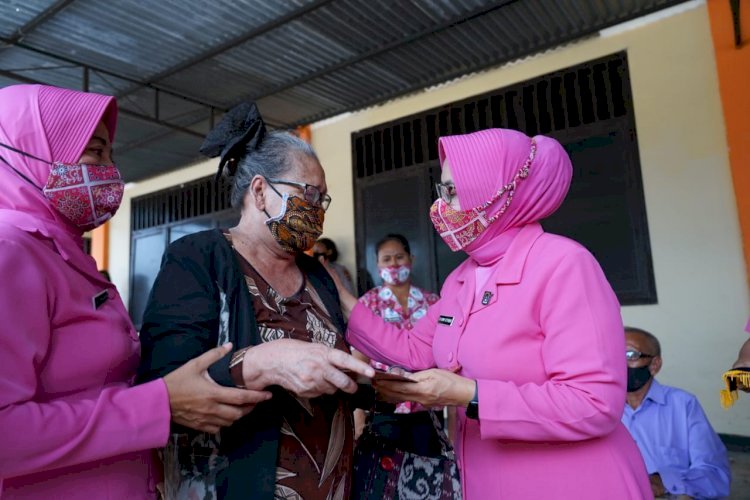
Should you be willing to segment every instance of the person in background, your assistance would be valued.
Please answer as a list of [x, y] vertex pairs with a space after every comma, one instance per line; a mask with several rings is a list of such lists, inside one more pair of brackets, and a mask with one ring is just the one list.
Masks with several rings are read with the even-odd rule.
[[0, 291], [0, 429], [0, 496], [4, 499], [156, 499], [156, 467], [152, 460], [152, 449], [166, 445], [171, 420], [186, 427], [213, 432], [249, 413], [257, 403], [270, 397], [270, 393], [221, 387], [207, 378], [207, 368], [228, 353], [230, 346], [217, 347], [194, 359], [188, 358], [170, 374], [140, 386], [132, 387], [140, 352], [139, 338], [115, 287], [99, 273], [95, 261], [83, 251], [83, 234], [114, 216], [122, 199], [123, 180], [111, 157], [118, 109], [114, 97], [39, 85], [16, 85], [0, 89], [0, 275], [3, 281]]
[[[422, 289], [413, 284], [411, 272], [414, 260], [407, 238], [399, 234], [388, 234], [377, 243], [375, 248], [379, 276], [384, 283], [366, 292], [359, 301], [388, 323], [403, 329], [411, 330], [416, 322], [425, 317], [429, 308], [439, 300], [439, 296], [431, 292]], [[403, 448], [422, 455], [433, 455], [440, 451], [440, 443], [435, 433], [432, 420], [423, 412], [427, 409], [412, 402], [401, 402], [390, 415], [380, 412], [375, 415], [372, 423], [374, 432], [401, 444]], [[355, 413], [355, 436], [359, 436], [363, 430], [366, 416], [364, 410], [358, 409]], [[355, 356], [371, 363], [374, 368], [387, 371], [388, 365], [368, 358], [363, 354], [357, 352]]]
[[358, 390], [352, 376], [373, 377], [374, 369], [351, 356], [344, 338], [345, 326], [335, 285], [321, 262], [304, 254], [322, 233], [325, 212], [331, 202], [323, 170], [311, 146], [289, 132], [267, 130], [254, 104], [244, 103], [232, 109], [208, 135], [201, 151], [210, 156], [220, 156], [219, 174], [227, 165], [232, 178], [232, 205], [242, 211], [238, 226], [200, 232], [180, 238], [168, 247], [145, 309], [141, 338], [144, 346], [139, 379], [144, 382], [166, 375], [183, 362], [228, 340], [237, 347], [227, 363], [213, 365], [209, 374], [222, 385], [271, 390], [274, 397], [220, 433], [193, 433], [177, 427], [163, 453], [167, 498], [236, 499], [341, 499], [349, 497], [353, 464], [353, 394]]
[[352, 277], [348, 270], [342, 265], [337, 262], [339, 254], [335, 244], [330, 238], [320, 238], [315, 243], [312, 249], [312, 256], [317, 259], [323, 259], [329, 268], [336, 272], [347, 291], [354, 293], [354, 287]]
[[627, 403], [621, 420], [637, 443], [645, 462], [654, 496], [681, 495], [703, 499], [725, 497], [729, 495], [731, 479], [730, 467], [725, 447], [711, 426], [699, 402], [695, 396], [683, 390], [661, 384], [654, 378], [662, 366], [661, 347], [657, 338], [646, 330], [625, 327], [628, 372]]
[[625, 400], [624, 336], [619, 304], [596, 259], [580, 244], [544, 231], [539, 221], [554, 213], [566, 197], [574, 171], [564, 147], [549, 136], [530, 137], [510, 129], [490, 129], [468, 134], [439, 138], [438, 150], [442, 170], [437, 199], [430, 209], [430, 217], [439, 235], [453, 251], [465, 250], [469, 257], [447, 277], [440, 293], [441, 298], [410, 331], [389, 324], [340, 288], [342, 306], [349, 315], [347, 338], [356, 349], [375, 359], [413, 371], [412, 382], [381, 381], [375, 385], [385, 398], [418, 402], [425, 406], [452, 406], [458, 408], [457, 453], [464, 500], [548, 498], [586, 500], [631, 500], [652, 497], [647, 475], [637, 447], [620, 421]]
[[[733, 365], [732, 368], [750, 368], [750, 339], [748, 339], [742, 345], [738, 354], [738, 358]], [[750, 333], [750, 319], [749, 319], [745, 328], [745, 332]], [[746, 392], [750, 391], [750, 387], [743, 390], [747, 391]]]

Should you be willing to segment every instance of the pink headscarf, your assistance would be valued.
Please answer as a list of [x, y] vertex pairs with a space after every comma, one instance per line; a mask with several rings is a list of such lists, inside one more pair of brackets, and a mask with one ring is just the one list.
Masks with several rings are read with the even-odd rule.
[[[566, 152], [556, 140], [545, 136], [534, 136], [537, 146], [536, 156], [531, 164], [528, 177], [519, 180], [511, 204], [503, 214], [464, 250], [481, 265], [486, 265], [495, 261], [503, 255], [512, 239], [501, 235], [513, 236], [520, 227], [549, 216], [559, 208], [568, 192], [572, 176], [572, 165]], [[531, 139], [523, 133], [508, 129], [489, 129], [469, 134], [441, 137], [438, 142], [441, 165], [448, 159], [461, 209], [466, 210], [477, 207], [488, 201], [505, 185], [511, 182], [530, 154]], [[492, 216], [502, 207], [506, 199], [505, 195], [487, 209], [488, 218]]]
[[[103, 120], [108, 129], [110, 138], [114, 138], [117, 114], [115, 97], [39, 85], [16, 85], [0, 89], [0, 142], [50, 162], [76, 163], [80, 158], [98, 123]], [[0, 156], [37, 186], [33, 186], [0, 159], [0, 219], [29, 232], [38, 232], [51, 239], [66, 258], [87, 257], [82, 251], [82, 231], [55, 210], [41, 192], [47, 181], [51, 165], [25, 156], [0, 146]]]

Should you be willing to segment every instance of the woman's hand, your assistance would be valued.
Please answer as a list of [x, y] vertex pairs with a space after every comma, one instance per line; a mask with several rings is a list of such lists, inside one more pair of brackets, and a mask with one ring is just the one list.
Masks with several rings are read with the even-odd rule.
[[248, 349], [243, 359], [243, 379], [247, 388], [262, 389], [272, 385], [278, 385], [301, 397], [310, 398], [326, 394], [332, 394], [340, 390], [351, 393], [357, 392], [357, 385], [351, 376], [359, 374], [369, 378], [374, 377], [374, 371], [368, 364], [356, 359], [346, 352], [319, 344], [290, 339], [279, 339]]
[[164, 377], [168, 393], [172, 422], [204, 432], [215, 433], [222, 427], [229, 426], [237, 420], [252, 411], [256, 404], [271, 399], [271, 392], [223, 387], [212, 380], [206, 371], [210, 366], [230, 352], [231, 342], [198, 356]]
[[476, 381], [460, 376], [450, 371], [439, 369], [431, 369], [406, 375], [416, 382], [375, 381], [374, 386], [377, 391], [389, 401], [415, 401], [426, 407], [453, 406], [466, 406], [473, 399], [476, 388]]
[[332, 269], [329, 262], [325, 257], [321, 256], [318, 260], [328, 272], [332, 279], [336, 287], [339, 294], [341, 307], [344, 317], [347, 321], [350, 314], [357, 303], [357, 299], [343, 284], [337, 272]]

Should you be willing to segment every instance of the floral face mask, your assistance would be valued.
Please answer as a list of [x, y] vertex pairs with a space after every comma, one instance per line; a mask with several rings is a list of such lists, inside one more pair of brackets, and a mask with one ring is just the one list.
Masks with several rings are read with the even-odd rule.
[[384, 283], [391, 285], [400, 285], [406, 283], [409, 278], [411, 270], [411, 265], [406, 265], [395, 266], [391, 266], [380, 268], [380, 276]]

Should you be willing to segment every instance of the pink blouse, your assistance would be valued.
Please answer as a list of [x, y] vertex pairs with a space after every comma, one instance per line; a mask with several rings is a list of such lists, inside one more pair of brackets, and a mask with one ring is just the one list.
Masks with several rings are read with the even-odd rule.
[[166, 387], [162, 380], [131, 388], [139, 358], [139, 340], [116, 289], [98, 276], [93, 258], [85, 260], [85, 268], [77, 268], [72, 259], [41, 231], [19, 229], [13, 220], [16, 216], [0, 209], [0, 276], [4, 277], [0, 291], [0, 346], [0, 488], [1, 498], [138, 499], [155, 497], [155, 475], [151, 449], [165, 445], [169, 433], [170, 413]]
[[436, 366], [478, 381], [479, 420], [467, 419], [463, 408], [458, 408], [457, 451], [465, 500], [547, 498], [590, 500], [629, 500], [653, 497], [639, 449], [620, 422], [625, 402], [626, 370], [624, 334], [618, 301], [594, 257], [584, 248], [569, 239], [545, 233], [537, 222], [525, 226], [514, 236], [504, 256], [495, 264], [480, 300], [476, 301], [476, 262], [469, 258], [446, 279], [440, 300], [412, 330], [396, 330], [365, 308], [357, 304], [349, 318], [347, 337], [353, 346], [371, 357], [418, 371]]

